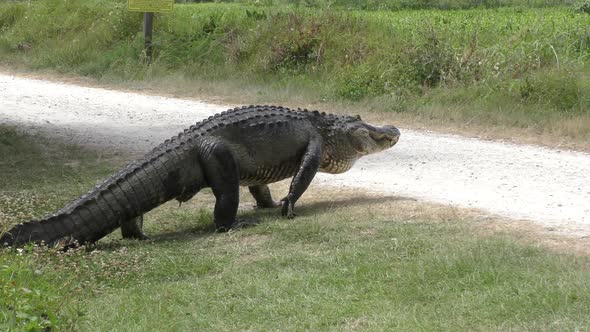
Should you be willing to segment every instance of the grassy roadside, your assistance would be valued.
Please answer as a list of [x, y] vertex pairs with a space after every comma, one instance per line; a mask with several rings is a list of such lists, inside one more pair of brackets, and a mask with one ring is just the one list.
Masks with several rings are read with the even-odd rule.
[[[335, 192], [313, 186], [299, 204], [300, 217], [291, 222], [277, 216], [277, 211], [253, 211], [249, 207], [254, 201], [247, 195], [242, 196], [241, 215], [259, 219], [262, 223], [257, 227], [227, 234], [213, 233], [211, 217], [212, 195], [206, 191], [180, 208], [175, 204], [167, 204], [147, 215], [146, 232], [154, 238], [151, 242], [121, 241], [118, 234], [113, 234], [90, 250], [71, 251], [66, 254], [32, 248], [21, 251], [0, 250], [0, 330], [40, 329], [49, 326], [65, 330], [372, 330], [466, 330], [583, 330], [589, 328], [590, 288], [590, 261], [588, 256], [546, 249], [542, 240], [531, 238], [529, 230], [497, 230], [496, 224], [476, 214], [442, 206], [428, 205], [400, 197], [378, 196], [342, 191]], [[1, 174], [16, 174], [2, 181], [0, 197], [0, 218], [3, 226], [55, 210], [68, 200], [85, 191], [124, 162], [120, 156], [55, 144], [44, 139], [21, 136], [12, 129], [0, 127], [0, 148], [6, 158], [0, 164]], [[284, 183], [272, 188], [277, 195], [288, 187]]]
[[[212, 97], [220, 96], [236, 104], [267, 102], [309, 106], [351, 113], [367, 113], [396, 120], [406, 127], [424, 127], [560, 146], [588, 149], [590, 138], [590, 68], [588, 64], [588, 14], [575, 12], [570, 5], [544, 8], [508, 8], [456, 10], [348, 11], [321, 7], [237, 4], [178, 5], [174, 13], [157, 17], [155, 58], [151, 66], [142, 65], [141, 39], [138, 33], [140, 16], [126, 12], [121, 1], [99, 0], [66, 2], [49, 0], [41, 2], [11, 2], [0, 5], [0, 62], [9, 67], [22, 66], [30, 70], [45, 70], [91, 78], [105, 85], [151, 87], [185, 96]], [[53, 17], [63, 17], [67, 25], [54, 21]]]

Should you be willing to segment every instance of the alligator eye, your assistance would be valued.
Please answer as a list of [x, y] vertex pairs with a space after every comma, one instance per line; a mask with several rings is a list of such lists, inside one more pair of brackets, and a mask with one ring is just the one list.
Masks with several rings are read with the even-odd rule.
[[362, 121], [361, 116], [360, 115], [356, 115], [356, 117], [357, 119]]

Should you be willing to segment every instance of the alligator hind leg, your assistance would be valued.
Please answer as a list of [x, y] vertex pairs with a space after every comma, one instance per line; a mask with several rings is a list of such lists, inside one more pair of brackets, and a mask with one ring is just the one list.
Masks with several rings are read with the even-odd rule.
[[213, 191], [216, 201], [214, 211], [214, 220], [217, 230], [222, 231], [227, 231], [231, 229], [241, 228], [255, 224], [253, 221], [237, 220], [236, 217], [239, 201], [239, 176], [237, 163], [232, 153], [224, 144], [217, 142], [216, 143], [210, 142], [216, 146], [203, 150], [208, 152], [207, 155], [202, 155], [200, 159], [204, 161], [202, 166], [204, 170], [207, 181]]
[[121, 225], [121, 229], [122, 237], [126, 239], [133, 239], [146, 240], [150, 238], [144, 235], [142, 230], [143, 226], [143, 215], [124, 221]]
[[259, 208], [272, 208], [276, 207], [281, 206], [281, 203], [275, 202], [272, 197], [269, 187], [266, 185], [259, 185], [255, 186], [248, 186], [250, 192], [255, 199], [257, 204], [256, 207]]

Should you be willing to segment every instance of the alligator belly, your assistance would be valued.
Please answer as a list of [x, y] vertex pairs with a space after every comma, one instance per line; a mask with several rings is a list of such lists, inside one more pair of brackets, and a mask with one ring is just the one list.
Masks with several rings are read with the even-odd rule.
[[270, 167], [259, 167], [253, 172], [241, 174], [240, 181], [240, 186], [248, 186], [268, 184], [272, 183], [277, 182], [284, 179], [289, 178], [294, 176], [298, 168], [296, 164], [283, 164]]

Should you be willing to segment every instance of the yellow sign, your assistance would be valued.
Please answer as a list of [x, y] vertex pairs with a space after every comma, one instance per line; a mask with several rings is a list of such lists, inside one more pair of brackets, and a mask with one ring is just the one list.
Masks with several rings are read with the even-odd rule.
[[173, 10], [174, 0], [128, 0], [128, 11], [151, 12], [169, 12]]

